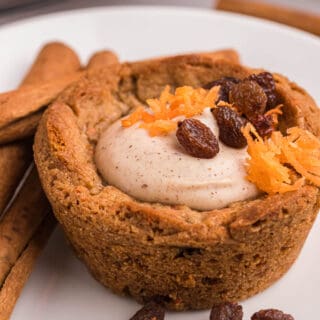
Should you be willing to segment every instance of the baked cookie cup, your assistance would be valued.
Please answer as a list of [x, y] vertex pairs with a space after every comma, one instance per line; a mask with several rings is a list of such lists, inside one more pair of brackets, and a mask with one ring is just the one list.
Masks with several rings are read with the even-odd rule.
[[[169, 309], [180, 310], [210, 308], [214, 302], [243, 300], [268, 287], [288, 270], [298, 256], [319, 209], [319, 189], [311, 185], [305, 185], [295, 191], [271, 195], [261, 194], [254, 199], [232, 203], [225, 208], [199, 212], [183, 205], [168, 205], [138, 201], [102, 179], [95, 164], [94, 157], [97, 142], [102, 132], [118, 119], [149, 98], [158, 97], [167, 84], [174, 88], [187, 85], [197, 88], [222, 77], [246, 78], [255, 71], [230, 60], [208, 54], [194, 54], [141, 62], [115, 65], [108, 70], [100, 70], [88, 73], [78, 82], [68, 88], [45, 112], [37, 131], [34, 148], [36, 163], [44, 189], [52, 205], [54, 212], [76, 253], [97, 280], [117, 293], [131, 296], [142, 303], [159, 297]], [[278, 100], [284, 105], [280, 123], [281, 130], [294, 125], [306, 129], [319, 136], [319, 112], [313, 100], [304, 90], [280, 75], [274, 75]]]

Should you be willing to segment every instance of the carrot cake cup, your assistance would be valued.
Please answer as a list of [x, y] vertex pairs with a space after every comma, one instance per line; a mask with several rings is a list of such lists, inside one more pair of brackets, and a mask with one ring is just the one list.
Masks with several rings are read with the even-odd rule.
[[[118, 294], [131, 296], [141, 303], [160, 297], [167, 308], [177, 310], [210, 308], [214, 302], [243, 300], [267, 288], [284, 274], [294, 262], [301, 249], [319, 210], [319, 188], [307, 184], [295, 191], [272, 195], [262, 194], [254, 199], [232, 203], [224, 208], [204, 211], [194, 210], [184, 205], [169, 205], [139, 201], [111, 185], [100, 176], [94, 160], [96, 144], [102, 132], [115, 121], [149, 98], [158, 97], [167, 84], [174, 88], [187, 85], [197, 88], [222, 77], [245, 78], [256, 71], [234, 62], [204, 54], [192, 54], [133, 63], [117, 64], [108, 70], [96, 70], [89, 72], [79, 81], [67, 89], [46, 111], [37, 130], [34, 147], [36, 163], [43, 186], [57, 218], [76, 253], [97, 280]], [[274, 74], [278, 99], [284, 105], [280, 123], [281, 130], [294, 126], [309, 130], [316, 136], [320, 135], [319, 112], [312, 98], [302, 89], [282, 76]]]

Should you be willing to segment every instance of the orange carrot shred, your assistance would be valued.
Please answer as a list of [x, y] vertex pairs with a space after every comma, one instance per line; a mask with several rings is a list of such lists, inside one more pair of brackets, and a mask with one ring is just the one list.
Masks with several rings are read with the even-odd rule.
[[258, 188], [270, 194], [287, 192], [296, 190], [306, 183], [306, 180], [315, 185], [320, 187], [320, 141], [309, 131], [296, 127], [291, 128], [287, 130], [287, 135], [283, 136], [279, 131], [274, 131], [269, 139], [263, 140], [257, 133], [252, 125], [247, 124], [243, 131], [248, 143], [248, 152], [250, 157], [247, 161], [247, 179], [257, 185]]
[[282, 110], [281, 109], [283, 108], [283, 104], [281, 104], [277, 105], [275, 108], [268, 110], [265, 114], [265, 116], [271, 115], [272, 119], [274, 125], [277, 125], [278, 123], [278, 116], [283, 114]]
[[170, 86], [166, 86], [158, 99], [148, 99], [146, 102], [149, 107], [149, 110], [145, 108], [141, 107], [138, 108], [126, 118], [122, 120], [122, 127], [129, 127], [140, 121], [141, 123], [139, 127], [146, 129], [151, 136], [168, 134], [176, 129], [177, 123], [177, 117], [182, 116], [188, 118], [202, 113], [205, 108], [211, 108], [216, 107], [215, 102], [217, 99], [219, 91], [219, 87], [214, 87], [209, 90], [201, 88], [194, 88], [190, 86], [177, 87], [174, 94], [170, 93]]
[[275, 108], [268, 110], [265, 114], [265, 115], [276, 114], [280, 115], [284, 113], [282, 111], [281, 109], [283, 108], [283, 104], [281, 104], [277, 105]]

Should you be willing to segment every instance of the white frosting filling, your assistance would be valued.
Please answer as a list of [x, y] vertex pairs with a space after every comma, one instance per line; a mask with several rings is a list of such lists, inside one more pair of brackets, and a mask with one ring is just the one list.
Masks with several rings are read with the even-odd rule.
[[[183, 204], [198, 210], [208, 210], [225, 207], [232, 202], [249, 199], [260, 194], [255, 185], [246, 180], [245, 160], [248, 155], [245, 148], [241, 149], [230, 148], [219, 141], [220, 151], [213, 159], [201, 159], [193, 157], [187, 154], [177, 140], [174, 132], [166, 136], [150, 137], [145, 129], [138, 128], [139, 124], [126, 128], [121, 127], [121, 120], [118, 120], [102, 134], [97, 144], [95, 158], [98, 169], [105, 180], [110, 184], [139, 200], [150, 202], [158, 202], [168, 204]], [[194, 117], [209, 126], [218, 139], [219, 133], [216, 121], [212, 115], [208, 107], [201, 115]]]

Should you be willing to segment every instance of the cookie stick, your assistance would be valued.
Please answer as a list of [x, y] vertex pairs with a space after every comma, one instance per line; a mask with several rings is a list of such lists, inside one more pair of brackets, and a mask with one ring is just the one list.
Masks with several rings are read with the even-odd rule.
[[31, 273], [35, 262], [45, 245], [56, 224], [56, 221], [52, 213], [49, 213], [37, 230], [37, 231], [25, 249], [12, 268], [5, 281], [0, 292], [0, 319], [5, 320], [9, 319], [17, 300], [24, 285]]
[[[0, 171], [2, 171], [2, 176], [0, 182], [0, 214], [2, 213], [13, 194], [18, 184], [30, 163], [31, 163], [32, 156], [31, 143], [19, 142], [0, 147]], [[56, 43], [49, 43], [41, 50], [33, 65], [21, 85], [42, 83], [41, 81], [54, 79], [57, 75], [61, 75], [65, 69], [68, 72], [75, 71], [80, 68], [79, 60], [74, 52], [65, 45]], [[5, 137], [9, 134], [8, 130], [2, 130]], [[59, 65], [55, 62], [56, 57], [60, 57]], [[5, 138], [4, 142], [11, 140]]]
[[[33, 134], [36, 127], [42, 115], [43, 110], [41, 110], [19, 120], [15, 121], [2, 129], [0, 129], [0, 139], [1, 143], [5, 143], [9, 142], [13, 140], [17, 140], [22, 137], [26, 137]], [[86, 68], [90, 70], [101, 68], [110, 68], [114, 65], [119, 65], [119, 60], [115, 53], [107, 50], [103, 50], [95, 53], [90, 59]], [[43, 76], [38, 68], [39, 64], [41, 67], [46, 60], [45, 60], [43, 56], [39, 63], [34, 65], [37, 66], [36, 74], [40, 74], [38, 75], [45, 80], [48, 78], [45, 74]], [[31, 73], [27, 78], [29, 83], [33, 78], [36, 79], [36, 77]], [[47, 45], [45, 48], [49, 48]], [[53, 57], [51, 54], [49, 57]]]
[[[23, 86], [22, 88], [8, 92], [0, 94], [0, 127], [2, 134], [7, 137], [5, 141], [0, 139], [0, 143], [9, 142], [8, 131], [10, 125], [15, 125], [20, 121], [26, 120], [26, 124], [29, 125], [28, 118], [38, 112], [42, 112], [44, 108], [54, 100], [58, 95], [62, 91], [71, 83], [79, 79], [82, 73], [81, 72], [77, 72], [46, 83], [33, 85]], [[24, 129], [21, 128], [21, 121], [17, 128], [25, 135], [21, 136], [12, 134], [10, 141], [15, 139], [24, 138], [26, 133]], [[29, 135], [34, 133], [36, 126], [29, 130]]]
[[29, 71], [22, 82], [22, 86], [29, 85], [40, 84], [54, 80], [67, 75], [72, 74], [76, 71], [80, 70], [81, 66], [80, 61], [77, 55], [71, 48], [64, 44], [60, 42], [50, 42], [43, 47], [39, 53], [35, 61], [31, 67]]
[[107, 67], [109, 67], [116, 64], [116, 65], [120, 63], [119, 62], [117, 55], [113, 52], [108, 50], [103, 50], [95, 53], [91, 56], [89, 60], [87, 65], [87, 69], [91, 69], [89, 70]]
[[[76, 53], [70, 48], [64, 44], [59, 42], [53, 42], [45, 45], [41, 50], [32, 66], [22, 82], [21, 86], [27, 86], [42, 85], [45, 83], [51, 82], [51, 86], [56, 85], [50, 81], [60, 79], [73, 79], [73, 76], [81, 67], [79, 59]], [[9, 108], [14, 108], [15, 113], [11, 110], [10, 116], [7, 120], [10, 124], [6, 125], [6, 123], [0, 131], [0, 141], [2, 144], [33, 135], [40, 119], [43, 110], [35, 111], [31, 109], [29, 105], [24, 103], [17, 111], [15, 106], [9, 106]], [[0, 110], [0, 115], [9, 113], [8, 111]], [[7, 96], [4, 93], [4, 98]]]
[[14, 141], [20, 140], [24, 137], [26, 138], [31, 136], [34, 134], [43, 112], [43, 110], [34, 113], [27, 117], [25, 117], [1, 129], [0, 130], [0, 139], [1, 143], [0, 144], [11, 143]]
[[20, 142], [12, 143], [8, 145], [0, 146], [0, 170], [1, 174], [0, 185], [0, 218], [2, 214], [9, 201], [12, 197], [20, 181], [27, 169], [31, 162], [32, 158], [32, 154], [31, 141], [22, 141]]
[[0, 224], [0, 285], [2, 284], [5, 278], [12, 267], [34, 233], [48, 211], [49, 204], [42, 190], [35, 166], [31, 172], [12, 205], [3, 218]]
[[[4, 274], [9, 273], [8, 277], [0, 292], [0, 318], [4, 319], [8, 318], [21, 291], [23, 286], [31, 271], [37, 257], [49, 236], [55, 224], [55, 218], [48, 216], [44, 225], [35, 230], [35, 229], [44, 219], [45, 214], [48, 210], [48, 204], [42, 191], [35, 169], [33, 171], [26, 181], [19, 194], [10, 208], [7, 212], [0, 226], [3, 230], [1, 235], [5, 237], [0, 247], [3, 251], [4, 255], [8, 254], [0, 268], [1, 272], [0, 277], [5, 278]], [[60, 75], [63, 70], [70, 70], [63, 59], [55, 69], [52, 69], [52, 64], [54, 64], [56, 55], [48, 55], [48, 51], [46, 55], [52, 58], [45, 59], [46, 63], [41, 63], [41, 68], [36, 68], [35, 77], [31, 69], [28, 75], [29, 85], [31, 80], [38, 84], [43, 79], [51, 80]], [[18, 261], [13, 261], [19, 256], [32, 235], [41, 232], [39, 236], [35, 235], [36, 241], [32, 240], [22, 254]], [[51, 226], [50, 229], [45, 228], [48, 222]], [[16, 262], [11, 270], [9, 265]], [[13, 241], [15, 246], [10, 246]], [[53, 225], [49, 222], [53, 220]], [[21, 230], [17, 230], [17, 225]]]
[[[67, 56], [75, 56], [77, 55], [66, 46], [62, 44], [58, 45], [55, 43], [51, 44], [49, 43], [41, 50], [27, 76], [21, 84], [22, 87], [26, 85], [30, 86], [32, 83], [37, 84], [41, 83], [44, 79], [52, 81], [63, 74], [65, 69], [67, 73], [73, 71], [74, 74], [80, 67], [79, 58], [73, 59]], [[0, 148], [0, 167], [3, 171], [3, 179], [0, 180], [0, 209], [3, 210], [18, 184], [28, 166], [31, 162], [32, 156], [32, 152], [31, 143], [21, 142], [22, 143], [8, 145]], [[15, 201], [12, 206], [6, 214], [4, 218], [8, 227], [9, 223], [13, 224], [19, 212], [15, 215], [15, 207], [19, 208], [23, 206], [23, 202], [28, 200], [20, 196]], [[35, 188], [35, 193], [39, 195], [41, 200], [43, 196], [42, 191], [39, 191], [40, 187], [39, 183], [30, 186]], [[56, 57], [60, 58], [59, 64], [56, 63]], [[4, 231], [3, 221], [1, 222], [0, 226]], [[4, 276], [0, 274], [0, 279], [3, 279]], [[21, 210], [22, 221], [24, 216]], [[17, 203], [20, 198], [21, 204]], [[74, 60], [70, 65], [70, 61]]]
[[[61, 43], [54, 42], [54, 43], [46, 45], [42, 50], [36, 61], [23, 82], [23, 85], [31, 85], [37, 82], [38, 79], [42, 79], [42, 82], [50, 81], [53, 74], [64, 77], [68, 74], [72, 76], [77, 69], [80, 69], [80, 65], [79, 60], [73, 51]], [[33, 113], [35, 110], [39, 109], [39, 102], [37, 103], [31, 98], [32, 93], [30, 89], [27, 93], [27, 99], [30, 94], [31, 101], [34, 101], [34, 106], [29, 105], [29, 98], [27, 102], [28, 108], [24, 105], [22, 112], [13, 114], [8, 112], [12, 107], [13, 101], [6, 101], [3, 107], [8, 108], [6, 112], [2, 111], [7, 118], [4, 125], [0, 130], [0, 142], [5, 143], [19, 139], [23, 137], [27, 137], [33, 134], [40, 120], [43, 111], [40, 107], [40, 110]], [[119, 65], [118, 57], [112, 51], [106, 50], [95, 52], [95, 54], [89, 60], [87, 68], [91, 70], [102, 68], [110, 68], [114, 65]], [[43, 67], [48, 61], [52, 61], [47, 72], [43, 72]], [[60, 66], [61, 59], [64, 59], [66, 65], [63, 71]], [[13, 97], [19, 93], [17, 91], [12, 93]], [[6, 100], [6, 95], [4, 94], [2, 99]], [[1, 104], [1, 94], [0, 96], [0, 104]], [[66, 74], [63, 73], [65, 70]]]
[[[77, 71], [80, 67], [80, 63], [76, 54], [69, 48], [65, 45], [60, 43], [49, 43], [43, 47], [43, 48], [38, 55], [32, 67], [29, 71], [25, 79], [21, 84], [21, 86], [42, 83], [42, 81], [51, 81], [64, 74], [64, 72], [69, 73]], [[2, 213], [5, 207], [12, 196], [16, 188], [30, 163], [31, 163], [32, 155], [31, 143], [26, 143], [25, 140], [0, 147], [0, 171], [2, 172], [2, 176], [0, 180], [0, 214]], [[6, 138], [10, 132], [10, 130], [3, 130], [2, 133]], [[29, 122], [28, 127], [34, 131], [35, 125]], [[57, 57], [59, 58], [59, 63], [55, 62]], [[5, 138], [5, 142], [11, 140]], [[32, 121], [34, 121], [35, 116], [34, 115]]]

